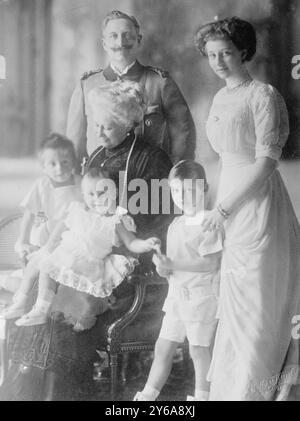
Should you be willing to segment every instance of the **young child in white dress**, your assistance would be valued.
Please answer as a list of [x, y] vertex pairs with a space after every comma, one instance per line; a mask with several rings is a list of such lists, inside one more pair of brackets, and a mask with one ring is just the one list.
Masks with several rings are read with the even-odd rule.
[[[39, 277], [39, 290], [36, 303], [31, 311], [16, 321], [17, 326], [30, 326], [46, 323], [58, 284], [62, 284], [94, 296], [103, 298], [103, 313], [108, 308], [107, 299], [114, 290], [134, 268], [138, 259], [118, 254], [112, 253], [113, 247], [118, 247], [122, 243], [133, 253], [144, 253], [156, 249], [160, 244], [160, 240], [154, 237], [143, 240], [136, 238], [134, 221], [125, 210], [116, 206], [116, 200], [117, 190], [114, 183], [102, 169], [92, 168], [84, 175], [81, 185], [84, 202], [72, 202], [69, 207], [67, 217], [58, 224], [43, 250], [43, 256], [39, 261], [40, 270]], [[27, 266], [26, 276], [30, 278], [32, 264]], [[78, 325], [74, 326], [74, 330], [83, 330], [78, 320]], [[57, 246], [57, 239], [61, 240]]]
[[205, 172], [202, 166], [195, 162], [186, 160], [178, 162], [172, 169], [169, 176], [169, 182], [174, 203], [184, 213], [174, 219], [169, 228], [167, 238], [167, 255], [155, 254], [153, 258], [159, 276], [167, 277], [169, 284], [169, 290], [163, 309], [165, 313], [159, 337], [156, 343], [154, 358], [148, 379], [144, 389], [136, 394], [134, 400], [152, 401], [156, 399], [169, 376], [172, 366], [173, 357], [178, 346], [187, 337], [189, 344], [190, 354], [193, 361], [195, 373], [195, 393], [193, 397], [188, 396], [188, 400], [208, 400], [209, 386], [206, 377], [211, 359], [209, 347], [212, 343], [217, 322], [216, 317], [218, 297], [219, 271], [223, 239], [222, 230], [204, 233], [200, 225], [205, 213], [205, 194], [208, 189]]
[[[74, 146], [72, 142], [64, 136], [56, 133], [52, 133], [41, 144], [38, 154], [44, 174], [42, 177], [38, 178], [20, 205], [24, 210], [23, 218], [21, 222], [19, 236], [15, 245], [15, 249], [19, 256], [24, 262], [28, 260], [32, 257], [34, 252], [44, 245], [48, 240], [51, 233], [59, 221], [63, 219], [71, 202], [77, 200], [81, 200], [80, 183], [80, 178], [75, 175], [75, 171], [76, 159]], [[34, 283], [35, 279], [38, 275], [38, 269], [36, 266], [35, 277], [33, 274], [28, 285], [24, 284], [23, 275], [21, 270], [16, 272], [10, 276], [3, 278], [1, 282], [1, 287], [10, 291], [15, 292], [17, 288], [19, 291], [18, 297], [21, 298], [23, 290], [30, 290]], [[20, 309], [20, 305], [14, 304], [4, 310], [1, 315], [7, 319], [18, 317], [24, 312], [24, 308]]]

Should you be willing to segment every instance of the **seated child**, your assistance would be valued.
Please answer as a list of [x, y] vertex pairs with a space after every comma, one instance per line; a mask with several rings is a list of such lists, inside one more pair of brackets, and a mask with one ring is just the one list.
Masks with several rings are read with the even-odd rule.
[[[17, 326], [30, 326], [46, 323], [53, 299], [56, 293], [57, 283], [65, 285], [93, 296], [102, 298], [102, 310], [98, 314], [107, 310], [108, 306], [106, 298], [110, 296], [112, 292], [134, 268], [137, 263], [137, 259], [112, 253], [113, 246], [119, 247], [122, 241], [127, 249], [134, 253], [144, 253], [152, 250], [160, 245], [160, 239], [152, 237], [142, 241], [134, 236], [135, 226], [132, 218], [126, 214], [125, 209], [116, 208], [116, 189], [113, 182], [102, 169], [92, 168], [84, 175], [81, 185], [84, 203], [74, 202], [70, 204], [67, 217], [55, 229], [48, 242], [42, 250], [43, 257], [38, 259], [40, 271], [39, 278], [39, 290], [36, 303], [31, 311], [16, 321]], [[23, 289], [20, 297], [19, 291], [15, 297], [14, 308], [19, 310], [20, 315], [24, 306], [24, 301], [29, 291]], [[32, 259], [27, 266], [25, 272], [25, 278], [30, 278], [35, 271], [36, 259]], [[73, 329], [80, 330], [85, 329], [78, 323]], [[62, 239], [57, 247], [57, 241], [60, 237]], [[32, 282], [26, 282], [27, 286]]]
[[200, 225], [205, 211], [205, 194], [208, 189], [205, 172], [202, 166], [196, 162], [185, 160], [177, 163], [170, 171], [169, 180], [173, 201], [178, 208], [183, 211], [182, 215], [175, 218], [169, 227], [167, 238], [167, 256], [157, 253], [152, 257], [159, 275], [167, 278], [169, 283], [169, 290], [163, 309], [165, 313], [159, 337], [155, 346], [154, 358], [147, 382], [143, 390], [135, 395], [134, 400], [152, 401], [156, 399], [169, 376], [172, 366], [173, 357], [178, 346], [187, 337], [189, 344], [190, 354], [193, 361], [195, 374], [195, 392], [194, 397], [188, 397], [188, 400], [208, 400], [209, 386], [206, 378], [211, 359], [209, 347], [212, 345], [217, 321], [216, 317], [218, 297], [219, 270], [222, 246], [222, 231], [217, 231], [204, 233]]
[[[66, 211], [71, 202], [75, 200], [81, 200], [79, 177], [75, 177], [75, 170], [76, 160], [75, 151], [73, 143], [64, 136], [56, 133], [52, 133], [43, 141], [39, 149], [38, 154], [42, 167], [44, 175], [38, 179], [36, 181], [29, 192], [21, 203], [21, 207], [24, 208], [24, 213], [21, 223], [19, 237], [15, 246], [16, 251], [23, 262], [30, 258], [30, 254], [45, 244], [57, 223], [65, 217]], [[17, 271], [9, 277], [3, 277], [0, 281], [0, 287], [11, 292], [15, 292], [20, 286], [22, 279], [22, 271]], [[5, 310], [3, 316], [8, 319], [18, 317], [23, 313], [13, 307]], [[42, 217], [43, 221], [37, 227], [36, 222], [37, 216]]]

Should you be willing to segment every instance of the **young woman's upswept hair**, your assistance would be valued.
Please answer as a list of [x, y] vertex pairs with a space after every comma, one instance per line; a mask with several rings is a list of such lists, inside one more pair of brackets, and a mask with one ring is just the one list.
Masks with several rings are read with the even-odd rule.
[[239, 51], [245, 50], [246, 54], [242, 61], [250, 61], [253, 57], [256, 51], [256, 34], [252, 25], [248, 22], [237, 17], [228, 17], [226, 18], [208, 23], [199, 27], [194, 36], [194, 44], [196, 48], [201, 54], [206, 56], [206, 43], [210, 40], [226, 39], [232, 41]]

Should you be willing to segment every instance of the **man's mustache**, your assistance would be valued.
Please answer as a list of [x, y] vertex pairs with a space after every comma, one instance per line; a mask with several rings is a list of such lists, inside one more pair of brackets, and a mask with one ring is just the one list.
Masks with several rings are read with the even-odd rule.
[[127, 46], [117, 47], [111, 47], [112, 50], [116, 52], [119, 51], [125, 50], [129, 50], [132, 49], [133, 45], [125, 45]]

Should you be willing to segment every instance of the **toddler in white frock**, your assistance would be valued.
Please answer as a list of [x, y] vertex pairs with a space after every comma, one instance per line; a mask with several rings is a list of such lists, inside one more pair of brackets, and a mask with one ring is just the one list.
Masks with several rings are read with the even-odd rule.
[[[108, 180], [102, 170], [92, 168], [84, 177], [82, 183], [82, 191], [85, 203], [74, 202], [70, 205], [67, 218], [56, 228], [47, 244], [27, 266], [25, 276], [30, 277], [37, 263], [40, 268], [38, 297], [34, 307], [29, 313], [24, 314], [26, 297], [16, 297], [15, 303], [23, 312], [23, 316], [15, 322], [17, 326], [28, 326], [46, 323], [57, 287], [57, 283], [65, 285], [102, 299], [102, 309], [98, 314], [108, 309], [107, 299], [111, 294], [113, 289], [121, 283], [126, 276], [132, 272], [138, 261], [134, 258], [112, 253], [113, 247], [118, 247], [122, 241], [129, 250], [134, 253], [142, 253], [150, 251], [160, 245], [160, 239], [152, 237], [142, 241], [134, 236], [135, 226], [132, 218], [119, 208], [114, 213], [110, 211], [115, 209], [115, 201], [114, 192], [108, 191], [105, 202], [100, 198], [106, 193], [107, 181], [112, 182], [112, 180]], [[82, 330], [80, 323], [74, 329]], [[57, 247], [57, 240], [60, 236], [61, 240]]]

